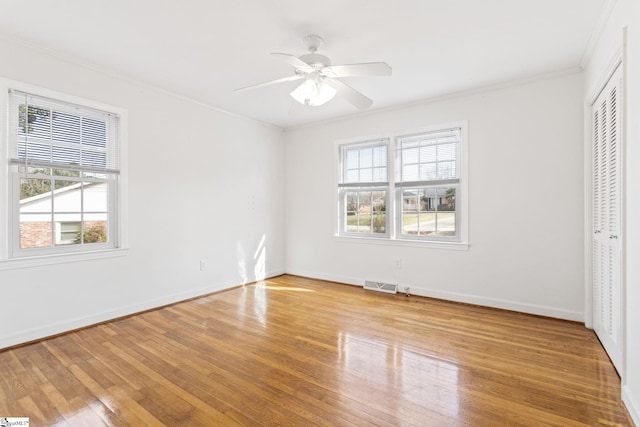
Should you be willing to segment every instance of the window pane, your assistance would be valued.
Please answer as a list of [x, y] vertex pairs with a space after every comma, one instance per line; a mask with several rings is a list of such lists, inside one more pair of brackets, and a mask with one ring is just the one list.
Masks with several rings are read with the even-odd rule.
[[359, 212], [362, 213], [370, 214], [372, 210], [372, 205], [371, 192], [360, 192], [358, 193], [359, 201]]
[[373, 148], [373, 166], [376, 167], [382, 166], [386, 167], [387, 165], [387, 149], [386, 145], [382, 146], [378, 146]]
[[29, 248], [35, 248], [48, 247], [52, 246], [51, 215], [33, 214], [26, 214], [20, 213], [20, 224], [19, 228], [20, 234], [20, 248], [24, 249]]
[[364, 169], [360, 169], [360, 177], [359, 182], [372, 182], [373, 180], [373, 169], [371, 168], [368, 168]]
[[28, 105], [28, 117], [25, 122], [25, 112], [27, 109], [24, 104], [19, 106], [19, 134], [38, 138], [49, 139], [50, 135], [50, 110], [33, 105]]
[[103, 168], [106, 167], [107, 161], [106, 156], [106, 152], [100, 152], [89, 150], [82, 150], [82, 166], [97, 167]]
[[402, 161], [403, 165], [411, 164], [414, 163], [418, 163], [419, 159], [419, 148], [413, 148], [409, 149], [404, 149], [402, 152]]
[[387, 180], [387, 172], [386, 167], [377, 167], [373, 169], [373, 181], [376, 182], [386, 182]]
[[[23, 212], [23, 208], [28, 208], [33, 205], [34, 205], [35, 201], [25, 201], [29, 198], [47, 193], [51, 191], [51, 182], [49, 179], [33, 178], [20, 178], [20, 211]], [[38, 200], [38, 206], [48, 203], [47, 212], [51, 212], [51, 204], [50, 199], [43, 199], [41, 196]]]
[[386, 191], [356, 191], [352, 192], [348, 192], [345, 201], [346, 205], [345, 218], [345, 231], [351, 233], [361, 233], [365, 234], [382, 233], [386, 233]]
[[405, 166], [403, 167], [402, 172], [402, 181], [417, 181], [419, 178], [419, 165], [415, 164], [416, 165]]
[[85, 181], [83, 188], [83, 209], [85, 213], [98, 212], [108, 212], [108, 183], [86, 183]]
[[347, 193], [346, 198], [346, 208], [347, 212], [356, 212], [358, 208], [358, 202], [357, 193]]
[[89, 146], [107, 148], [106, 125], [105, 121], [84, 117], [82, 119], [82, 128], [83, 138], [82, 143]]
[[436, 153], [436, 146], [428, 145], [430, 146], [422, 146], [420, 149], [420, 162], [424, 163], [425, 162], [434, 162], [437, 160]]
[[98, 214], [85, 214], [84, 218], [85, 218], [84, 226], [83, 241], [84, 244], [100, 243], [104, 243], [108, 241], [108, 228], [107, 213], [100, 213]]
[[438, 229], [436, 234], [439, 236], [455, 236], [455, 232], [456, 212], [438, 212], [437, 217], [437, 227]]
[[438, 208], [439, 211], [455, 211], [456, 203], [456, 190], [453, 186], [449, 188], [444, 188], [438, 189], [438, 196], [441, 202]]
[[419, 209], [418, 192], [415, 190], [408, 190], [403, 192], [403, 211], [416, 211]]
[[404, 212], [402, 215], [402, 234], [409, 235], [417, 235], [418, 229], [418, 212]]
[[456, 217], [455, 206], [456, 187], [424, 187], [420, 188], [405, 189], [403, 193], [401, 234], [409, 236], [431, 236], [454, 237], [456, 234]]
[[74, 214], [64, 213], [66, 214], [58, 214], [54, 215], [55, 234], [55, 241], [56, 245], [72, 245], [81, 243], [80, 236], [80, 227], [81, 229], [80, 215], [76, 213]]
[[430, 235], [434, 234], [436, 230], [436, 212], [421, 212], [419, 219], [419, 233], [421, 236]]
[[436, 195], [434, 189], [421, 189], [420, 192], [422, 205], [421, 203], [421, 209], [425, 211], [432, 211], [436, 210], [437, 204]]
[[456, 156], [456, 144], [443, 144], [437, 146], [437, 155], [439, 161], [448, 160], [455, 160]]
[[51, 148], [50, 144], [46, 143], [40, 143], [30, 140], [18, 143], [18, 158], [23, 159], [27, 158], [29, 160], [47, 162], [51, 162]]
[[80, 228], [81, 224], [80, 222], [60, 222], [59, 225], [59, 238], [56, 244], [68, 244], [79, 243]]
[[349, 169], [357, 169], [359, 166], [359, 155], [358, 157], [359, 150], [355, 149], [348, 149], [350, 150], [346, 150], [346, 168]]
[[373, 166], [373, 149], [371, 148], [363, 148], [361, 149], [360, 150], [360, 162], [359, 167], [362, 168], [369, 168]]
[[79, 215], [81, 211], [81, 190], [82, 182], [62, 182], [55, 180], [56, 184], [60, 183], [63, 184], [71, 184], [60, 188], [56, 188], [53, 194], [53, 205], [55, 213], [72, 213], [78, 216], [78, 218], [66, 220], [67, 221], [80, 221]]
[[374, 233], [386, 233], [386, 192], [372, 192], [373, 211], [373, 215], [372, 224]]
[[437, 177], [437, 172], [436, 163], [429, 163], [425, 164], [421, 164], [419, 167], [420, 180], [435, 180]]
[[449, 162], [442, 162], [438, 163], [438, 179], [447, 179], [456, 178], [456, 174], [455, 161]]
[[52, 128], [52, 134], [53, 140], [69, 143], [80, 144], [80, 116], [69, 114], [64, 112], [54, 111], [53, 113]]
[[359, 181], [359, 171], [360, 170], [357, 169], [353, 170], [348, 170], [345, 179], [347, 183], [354, 183]]

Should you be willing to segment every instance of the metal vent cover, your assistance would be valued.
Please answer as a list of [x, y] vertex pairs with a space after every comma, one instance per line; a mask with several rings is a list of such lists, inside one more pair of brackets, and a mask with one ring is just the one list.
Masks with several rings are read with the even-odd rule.
[[364, 284], [363, 288], [367, 290], [372, 290], [382, 292], [395, 294], [397, 293], [398, 285], [396, 284], [387, 283], [375, 281], [366, 280]]

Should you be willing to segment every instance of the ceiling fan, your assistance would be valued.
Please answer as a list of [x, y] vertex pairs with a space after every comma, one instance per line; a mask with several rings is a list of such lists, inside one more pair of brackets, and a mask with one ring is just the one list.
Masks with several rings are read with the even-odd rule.
[[391, 66], [383, 62], [364, 63], [341, 65], [332, 65], [329, 57], [316, 53], [324, 41], [319, 35], [309, 35], [303, 39], [308, 49], [309, 53], [298, 57], [283, 53], [271, 53], [271, 55], [279, 58], [295, 67], [294, 75], [241, 88], [235, 90], [235, 92], [249, 90], [281, 83], [299, 80], [305, 80], [289, 94], [296, 100], [303, 105], [316, 106], [322, 105], [329, 101], [337, 94], [359, 109], [368, 109], [374, 101], [338, 79], [342, 77], [371, 76], [390, 76], [392, 72]]

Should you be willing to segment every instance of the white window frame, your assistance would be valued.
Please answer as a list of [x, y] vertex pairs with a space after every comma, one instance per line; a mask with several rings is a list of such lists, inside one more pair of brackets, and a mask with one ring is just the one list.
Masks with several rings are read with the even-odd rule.
[[[334, 145], [336, 155], [335, 172], [337, 192], [334, 237], [340, 241], [352, 243], [359, 243], [408, 246], [413, 247], [429, 247], [445, 249], [464, 250], [469, 248], [468, 179], [468, 121], [459, 121], [397, 131], [384, 134], [358, 138], [353, 138], [336, 141]], [[427, 186], [456, 186], [456, 236], [452, 237], [442, 236], [407, 236], [401, 234], [402, 194], [402, 189], [405, 184], [400, 182], [400, 157], [397, 149], [400, 138], [409, 136], [435, 132], [456, 128], [460, 129], [459, 151], [456, 155], [458, 170], [458, 182], [452, 184], [445, 182]], [[374, 233], [366, 235], [359, 233], [347, 233], [343, 228], [345, 211], [341, 188], [343, 168], [342, 147], [384, 138], [388, 139], [388, 177], [386, 215], [387, 227], [385, 235]]]
[[[128, 210], [125, 203], [127, 199], [127, 111], [121, 108], [13, 80], [0, 78], [0, 174], [2, 178], [0, 186], [0, 270], [114, 257], [127, 255], [128, 250]], [[65, 103], [96, 110], [107, 111], [119, 117], [118, 135], [119, 175], [112, 195], [113, 203], [109, 208], [109, 220], [114, 228], [111, 236], [115, 244], [65, 245], [48, 248], [19, 249], [19, 220], [16, 216], [19, 202], [19, 194], [16, 194], [16, 175], [9, 164], [10, 152], [9, 94], [11, 90], [19, 91]]]

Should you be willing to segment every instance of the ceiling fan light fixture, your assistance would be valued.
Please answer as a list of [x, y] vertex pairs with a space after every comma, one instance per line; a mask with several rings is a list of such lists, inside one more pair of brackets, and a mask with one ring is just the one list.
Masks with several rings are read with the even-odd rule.
[[302, 105], [319, 106], [324, 104], [331, 100], [336, 94], [336, 89], [331, 86], [322, 80], [310, 78], [306, 80], [294, 90], [289, 95]]

